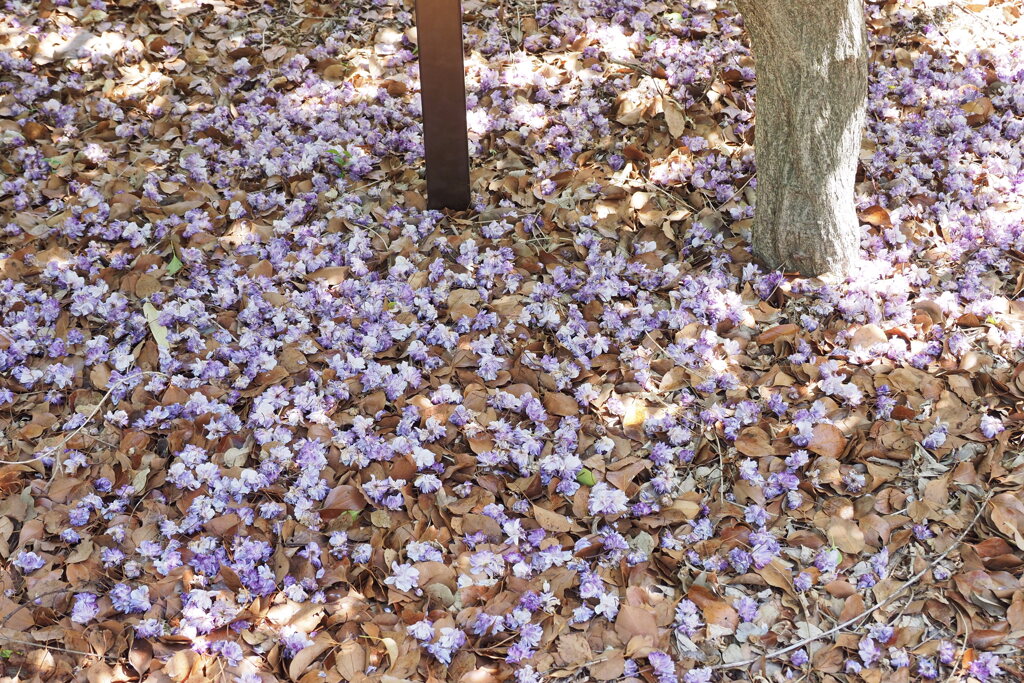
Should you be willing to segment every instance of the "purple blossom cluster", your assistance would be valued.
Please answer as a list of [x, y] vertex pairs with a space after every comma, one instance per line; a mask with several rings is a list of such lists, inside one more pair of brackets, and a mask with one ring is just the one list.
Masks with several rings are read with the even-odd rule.
[[[407, 635], [443, 666], [471, 646], [500, 644], [519, 681], [536, 680], [547, 624], [559, 612], [570, 628], [613, 627], [634, 586], [613, 577], [624, 568], [650, 584], [651, 566], [670, 566], [729, 579], [781, 566], [800, 594], [848, 578], [865, 594], [891, 573], [887, 546], [858, 558], [833, 546], [789, 547], [785, 517], [810, 508], [822, 490], [856, 497], [874, 485], [863, 463], [823, 464], [815, 436], [858, 409], [887, 424], [903, 399], [899, 387], [861, 382], [853, 371], [876, 362], [922, 368], [980, 351], [1001, 363], [1021, 346], [1021, 329], [1007, 322], [1009, 290], [1024, 243], [1022, 212], [1007, 200], [1024, 196], [1022, 54], [896, 57], [898, 31], [872, 36], [875, 49], [860, 208], [881, 207], [891, 223], [862, 230], [864, 271], [845, 283], [793, 280], [753, 265], [741, 243], [753, 212], [753, 71], [738, 17], [705, 0], [674, 8], [642, 0], [545, 3], [536, 12], [537, 31], [514, 45], [491, 6], [469, 34], [469, 122], [476, 161], [492, 153], [527, 171], [530, 202], [498, 189], [480, 201], [473, 231], [401, 198], [393, 169], [414, 167], [422, 156], [414, 47], [408, 38], [376, 46], [372, 62], [360, 53], [384, 20], [407, 29], [411, 14], [391, 0], [376, 0], [311, 46], [268, 64], [254, 64], [265, 36], [247, 33], [215, 78], [199, 72], [158, 98], [124, 99], [91, 88], [84, 74], [112, 69], [98, 50], [77, 55], [82, 72], [62, 67], [47, 78], [34, 61], [0, 49], [0, 94], [2, 169], [0, 180], [0, 260], [25, 276], [0, 279], [0, 406], [21, 416], [37, 401], [59, 418], [48, 435], [85, 433], [99, 441], [148, 434], [148, 480], [78, 443], [40, 461], [77, 483], [55, 536], [73, 552], [102, 536], [95, 558], [112, 584], [74, 591], [69, 620], [84, 626], [107, 614], [124, 616], [138, 638], [190, 637], [197, 651], [238, 667], [250, 642], [274, 643], [287, 658], [314, 644], [315, 632], [285, 624], [271, 633], [243, 613], [251, 602], [331, 604], [338, 582], [374, 580], [391, 598], [377, 610], [430, 597], [431, 562], [450, 567], [460, 608], [405, 620]], [[691, 220], [669, 247], [661, 234], [627, 235], [594, 208], [560, 214], [554, 229], [551, 207], [580, 206], [648, 171], [652, 191], [699, 195], [721, 220]], [[622, 141], [620, 105], [638, 114], [664, 96], [705, 118], [718, 136], [687, 134], [646, 171]], [[958, 664], [947, 640], [934, 658], [909, 655], [886, 624], [862, 632], [844, 670], [911, 668], [928, 680]], [[377, 528], [472, 500], [473, 530], [385, 546]], [[666, 646], [628, 661], [626, 671], [665, 682], [708, 683], [711, 669], [682, 666]], [[103, 170], [138, 146], [137, 211], [127, 213], [105, 185]], [[711, 629], [697, 603], [674, 591], [665, 619], [676, 637], [701, 644]], [[779, 435], [784, 454], [736, 458], [718, 469], [707, 456], [708, 443], [732, 455], [754, 427]], [[753, 592], [729, 598], [742, 624], [766, 634], [778, 601]], [[799, 339], [781, 351], [751, 341], [770, 317], [827, 337]], [[957, 435], [925, 411], [916, 419], [922, 448], [939, 455]], [[54, 558], [49, 540], [17, 552], [11, 563], [27, 582]], [[978, 441], [1002, 438], [1013, 422], [991, 405], [977, 423]], [[865, 348], [834, 322], [902, 330]], [[983, 682], [1000, 676], [999, 656], [981, 652], [967, 672]], [[187, 574], [193, 585], [175, 594], [173, 619], [155, 583]], [[83, 393], [110, 390], [109, 403], [93, 425], [81, 408]], [[338, 486], [350, 486], [368, 510], [330, 508]], [[351, 61], [375, 79], [328, 78], [325, 69]], [[710, 88], [728, 75], [729, 105], [707, 109]], [[951, 323], [970, 315], [989, 325], [984, 341]], [[781, 367], [773, 385], [755, 384], [750, 368]], [[2, 21], [38, 36], [43, 30], [14, 12]], [[915, 331], [910, 324], [923, 304], [937, 323]], [[935, 530], [916, 523], [912, 541], [925, 549]], [[470, 605], [471, 596], [502, 589], [514, 596]], [[567, 183], [587, 163], [602, 182]], [[29, 239], [54, 242], [54, 251], [20, 250]], [[178, 132], [173, 148], [157, 145], [157, 129]], [[807, 649], [787, 658], [795, 670], [809, 665]], [[573, 57], [573, 69], [551, 68], [552, 56]], [[51, 138], [33, 141], [29, 123], [44, 126]], [[145, 533], [131, 520], [140, 505], [147, 511]], [[61, 156], [74, 152], [74, 173], [60, 171]], [[911, 18], [896, 13], [894, 29], [911, 29]], [[161, 285], [144, 295], [143, 276]], [[143, 59], [125, 46], [125, 64]], [[158, 59], [177, 59], [174, 45]], [[88, 135], [99, 120], [105, 136]]]

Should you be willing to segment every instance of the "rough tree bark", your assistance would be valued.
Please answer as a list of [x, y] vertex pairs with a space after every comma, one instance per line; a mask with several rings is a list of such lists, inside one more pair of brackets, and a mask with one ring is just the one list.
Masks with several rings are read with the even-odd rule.
[[865, 115], [868, 77], [866, 35], [863, 0], [736, 0], [751, 38], [756, 65], [756, 121], [755, 144], [757, 184], [753, 239], [753, 252], [769, 266], [795, 270], [809, 276], [827, 273], [848, 274], [855, 268], [859, 253], [859, 225], [854, 203], [854, 183]]

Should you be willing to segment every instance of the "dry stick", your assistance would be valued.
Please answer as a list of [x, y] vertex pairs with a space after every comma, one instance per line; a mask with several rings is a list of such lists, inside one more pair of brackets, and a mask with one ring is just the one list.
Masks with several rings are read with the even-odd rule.
[[106, 659], [110, 661], [120, 661], [120, 658], [111, 655], [92, 653], [63, 647], [50, 645], [43, 642], [36, 642], [0, 636], [0, 642], [10, 643], [38, 648], [42, 648], [62, 653], [80, 655], [88, 657], [94, 657]]
[[771, 660], [801, 648], [813, 642], [835, 634], [849, 627], [866, 618], [884, 606], [888, 604], [905, 590], [919, 581], [929, 570], [947, 557], [954, 549], [958, 548], [977, 522], [992, 496], [991, 491], [985, 498], [971, 522], [951, 546], [922, 570], [913, 576], [886, 598], [863, 613], [851, 618], [816, 636], [806, 638], [789, 646], [751, 659], [732, 663], [715, 665], [709, 668], [715, 670], [725, 670], [745, 667], [763, 660]]
[[[117, 387], [123, 383], [132, 379], [136, 379], [140, 375], [132, 375], [123, 377], [115, 382], [108, 390], [94, 409], [86, 418], [82, 425], [80, 426], [54, 446], [47, 448], [43, 454], [31, 459], [20, 461], [14, 461], [0, 460], [0, 464], [9, 465], [14, 465], [27, 464], [38, 461], [49, 456], [50, 451], [57, 451], [65, 445], [85, 427], [91, 422]], [[165, 373], [153, 371], [144, 371], [140, 374], [143, 376], [153, 375], [167, 377]], [[59, 466], [59, 455], [54, 463], [54, 474]]]
[[64, 593], [68, 592], [73, 589], [69, 587], [45, 592], [38, 595], [30, 599], [29, 602], [20, 604], [5, 617], [0, 623], [0, 629], [6, 628], [6, 625], [11, 618], [21, 610], [29, 607], [42, 598]]
[[[946, 680], [946, 683], [951, 683], [960, 670], [960, 665], [955, 663], [961, 663], [967, 648], [968, 635], [965, 633], [962, 639], [962, 643], [958, 652], [954, 660], [955, 664], [952, 665], [950, 673]], [[959, 608], [954, 602], [954, 608], [958, 613], [961, 608]]]

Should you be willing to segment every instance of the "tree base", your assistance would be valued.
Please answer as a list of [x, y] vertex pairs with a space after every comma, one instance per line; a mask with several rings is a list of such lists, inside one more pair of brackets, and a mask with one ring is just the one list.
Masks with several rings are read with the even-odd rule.
[[797, 271], [806, 276], [853, 273], [859, 258], [859, 224], [854, 205], [854, 186], [866, 109], [868, 70], [863, 0], [738, 0], [751, 40], [756, 60], [756, 114], [755, 147], [757, 171], [756, 206], [753, 230], [753, 252], [772, 267]]

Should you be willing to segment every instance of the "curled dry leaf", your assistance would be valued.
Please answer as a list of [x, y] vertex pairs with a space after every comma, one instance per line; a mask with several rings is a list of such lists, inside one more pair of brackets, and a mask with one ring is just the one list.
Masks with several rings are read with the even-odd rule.
[[884, 208], [878, 205], [874, 205], [859, 212], [859, 216], [862, 221], [876, 227], [891, 228], [892, 224], [889, 212]]
[[770, 344], [779, 339], [797, 334], [800, 330], [798, 325], [791, 323], [788, 323], [775, 326], [759, 334], [756, 340], [758, 344]]

